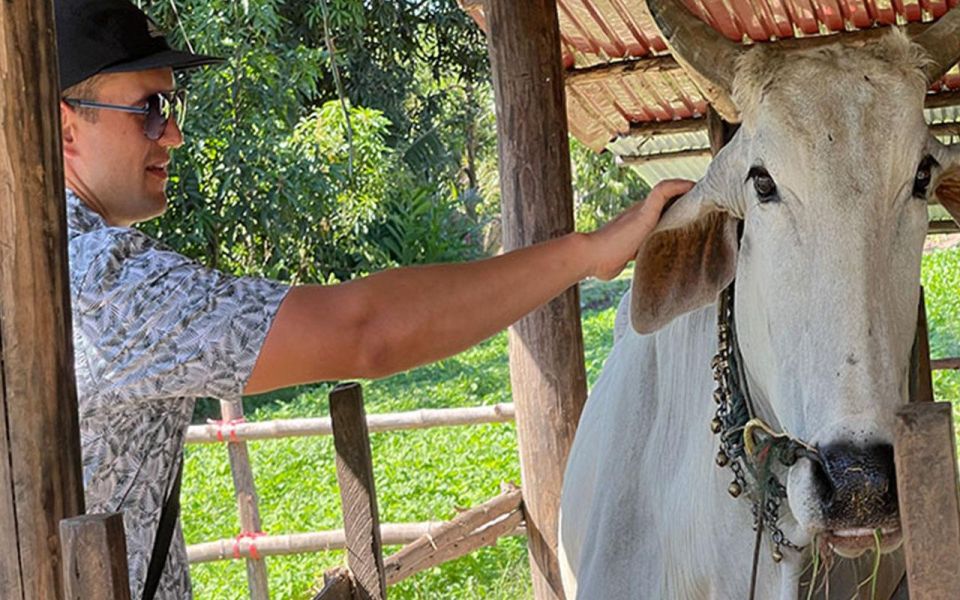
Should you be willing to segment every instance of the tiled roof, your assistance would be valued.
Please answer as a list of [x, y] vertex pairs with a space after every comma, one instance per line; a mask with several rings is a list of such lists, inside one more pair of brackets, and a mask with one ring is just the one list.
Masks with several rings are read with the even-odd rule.
[[[564, 64], [567, 69], [567, 103], [570, 132], [596, 151], [630, 147], [630, 141], [619, 143], [617, 139], [631, 134], [631, 125], [687, 120], [702, 117], [706, 109], [706, 102], [693, 83], [673, 60], [643, 9], [643, 0], [557, 0]], [[747, 43], [854, 31], [882, 25], [930, 22], [940, 17], [960, 0], [682, 0], [688, 8], [730, 39]], [[955, 68], [942, 82], [932, 88], [933, 92], [949, 92], [960, 89], [960, 72]], [[461, 4], [483, 28], [485, 24], [481, 0], [460, 0]], [[669, 135], [682, 144], [691, 144], [688, 133]]]

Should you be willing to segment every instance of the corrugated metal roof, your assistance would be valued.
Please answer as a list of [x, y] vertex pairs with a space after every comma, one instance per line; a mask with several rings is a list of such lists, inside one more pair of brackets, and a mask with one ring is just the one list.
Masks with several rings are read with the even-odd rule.
[[[629, 132], [631, 124], [682, 120], [700, 117], [706, 110], [706, 102], [690, 79], [668, 56], [666, 47], [643, 9], [644, 0], [557, 0], [564, 63], [568, 70], [566, 87], [570, 132], [588, 146], [598, 151], [608, 147], [616, 152], [620, 145], [613, 141]], [[748, 42], [823, 35], [884, 25], [934, 21], [960, 0], [683, 0], [689, 9], [732, 40]], [[481, 0], [460, 0], [461, 4], [483, 28], [485, 24]], [[960, 90], [960, 72], [955, 68], [935, 90]]]

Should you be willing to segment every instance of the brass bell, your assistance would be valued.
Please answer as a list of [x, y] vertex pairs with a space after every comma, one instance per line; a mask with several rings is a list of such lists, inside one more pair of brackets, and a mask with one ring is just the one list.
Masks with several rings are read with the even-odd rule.
[[780, 563], [783, 559], [783, 555], [779, 548], [773, 550], [772, 554], [772, 558], [775, 563]]
[[728, 492], [734, 499], [740, 496], [742, 492], [742, 489], [740, 485], [737, 481], [733, 481], [728, 487]]
[[718, 434], [722, 428], [722, 423], [719, 417], [714, 417], [711, 422], [711, 427], [710, 425], [711, 430], [714, 434]]
[[721, 449], [716, 456], [716, 463], [718, 467], [725, 467], [729, 462], [729, 458], [727, 454]]

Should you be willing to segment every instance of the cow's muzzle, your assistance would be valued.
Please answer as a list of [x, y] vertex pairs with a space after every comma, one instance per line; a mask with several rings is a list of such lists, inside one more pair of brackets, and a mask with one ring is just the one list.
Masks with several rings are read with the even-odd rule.
[[820, 447], [820, 461], [813, 466], [813, 482], [824, 525], [830, 530], [873, 529], [895, 527], [898, 523], [898, 508], [893, 448], [890, 444], [876, 444], [862, 448], [846, 442]]

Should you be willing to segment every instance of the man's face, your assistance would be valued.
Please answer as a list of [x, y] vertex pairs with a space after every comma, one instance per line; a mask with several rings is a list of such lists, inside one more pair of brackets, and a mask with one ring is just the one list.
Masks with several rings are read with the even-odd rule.
[[[162, 136], [153, 142], [144, 135], [144, 115], [95, 108], [96, 118], [93, 122], [82, 116], [78, 110], [61, 102], [61, 114], [66, 185], [72, 189], [93, 209], [100, 213], [109, 224], [125, 226], [161, 215], [166, 208], [166, 187], [171, 150], [182, 145], [183, 137], [174, 119], [170, 119]], [[154, 93], [174, 91], [175, 86], [172, 69], [161, 69], [123, 73], [112, 73], [101, 76], [94, 98], [81, 98], [102, 103], [129, 106], [144, 106], [147, 98]]]

